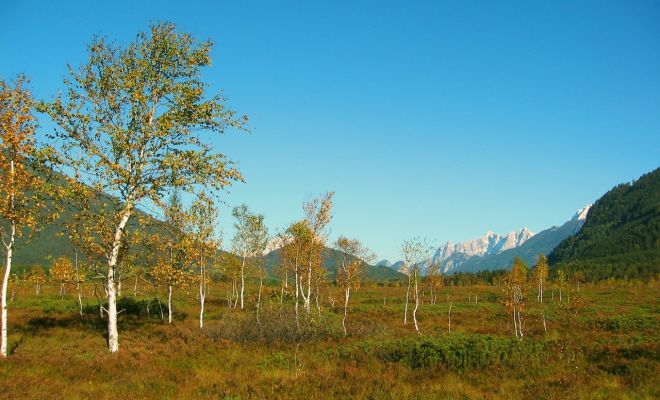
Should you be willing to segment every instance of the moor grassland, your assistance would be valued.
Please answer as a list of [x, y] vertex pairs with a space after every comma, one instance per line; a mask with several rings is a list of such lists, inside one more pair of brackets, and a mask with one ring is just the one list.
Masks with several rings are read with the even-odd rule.
[[[319, 310], [314, 306], [310, 318], [302, 310], [297, 326], [291, 300], [276, 287], [265, 287], [258, 316], [255, 307], [256, 287], [250, 286], [250, 308], [243, 311], [228, 308], [224, 288], [216, 287], [210, 292], [203, 331], [197, 326], [198, 307], [193, 293], [175, 292], [173, 324], [161, 319], [159, 306], [154, 297], [125, 289], [120, 304], [121, 350], [116, 354], [109, 353], [106, 346], [106, 322], [99, 317], [98, 304], [87, 287], [84, 317], [79, 316], [75, 294], [59, 297], [57, 285], [46, 287], [38, 297], [32, 287], [19, 287], [10, 306], [10, 357], [0, 364], [0, 379], [5, 383], [0, 398], [81, 399], [141, 398], [165, 399], [224, 398], [228, 399], [309, 398], [435, 399], [440, 398], [557, 398], [660, 398], [660, 324], [657, 283], [619, 283], [582, 285], [580, 293], [564, 291], [561, 304], [557, 291], [548, 290], [544, 304], [548, 332], [543, 331], [542, 311], [530, 289], [523, 315], [524, 339], [516, 339], [498, 286], [445, 287], [439, 294], [437, 304], [429, 304], [428, 293], [424, 291], [418, 315], [421, 334], [416, 333], [410, 319], [405, 327], [402, 322], [405, 287], [367, 285], [354, 293], [347, 321], [348, 335], [344, 337], [341, 325], [342, 308], [339, 289], [331, 286], [322, 291]], [[451, 334], [448, 330], [448, 307], [452, 298]]]

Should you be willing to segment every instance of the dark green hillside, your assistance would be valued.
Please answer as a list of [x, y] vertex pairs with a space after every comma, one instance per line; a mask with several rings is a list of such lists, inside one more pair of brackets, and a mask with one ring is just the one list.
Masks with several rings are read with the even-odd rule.
[[549, 261], [556, 266], [565, 266], [570, 269], [582, 270], [592, 278], [597, 279], [609, 277], [622, 278], [631, 278], [657, 275], [660, 270], [660, 168], [644, 175], [634, 182], [618, 185], [603, 196], [594, 204], [581, 231], [576, 235], [565, 240], [550, 254]]

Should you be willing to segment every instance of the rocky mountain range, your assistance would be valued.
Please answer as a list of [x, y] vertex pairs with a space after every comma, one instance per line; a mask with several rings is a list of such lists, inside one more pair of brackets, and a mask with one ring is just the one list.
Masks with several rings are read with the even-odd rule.
[[[439, 263], [441, 272], [445, 274], [460, 272], [473, 272], [509, 268], [512, 264], [514, 257], [520, 257], [529, 265], [534, 265], [539, 253], [549, 254], [561, 241], [577, 233], [583, 225], [591, 205], [589, 205], [579, 210], [569, 221], [559, 226], [554, 226], [536, 234], [525, 228], [504, 234], [500, 234], [489, 231], [483, 236], [478, 238], [456, 243], [447, 242], [438, 247], [431, 260]], [[402, 264], [401, 260], [393, 263], [387, 260], [383, 260], [376, 264], [398, 270]]]

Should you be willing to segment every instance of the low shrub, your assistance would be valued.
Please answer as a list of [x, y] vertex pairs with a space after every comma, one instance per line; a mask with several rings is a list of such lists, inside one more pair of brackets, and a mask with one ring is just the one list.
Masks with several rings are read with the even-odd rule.
[[495, 365], [515, 368], [517, 367], [539, 365], [547, 354], [545, 344], [541, 342], [500, 337], [491, 335], [457, 334], [436, 338], [427, 337], [394, 341], [368, 341], [340, 350], [340, 356], [347, 358], [354, 358], [375, 357], [383, 361], [392, 362], [402, 362], [413, 368], [427, 368], [442, 367], [454, 370], [481, 369]]

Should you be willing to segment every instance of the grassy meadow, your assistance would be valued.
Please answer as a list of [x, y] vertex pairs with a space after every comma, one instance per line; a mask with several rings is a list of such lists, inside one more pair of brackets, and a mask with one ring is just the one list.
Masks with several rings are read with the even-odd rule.
[[[416, 334], [410, 314], [407, 326], [402, 325], [405, 287], [366, 285], [352, 295], [347, 325], [348, 335], [344, 336], [341, 326], [341, 295], [339, 289], [330, 285], [323, 290], [324, 299], [319, 298], [320, 313], [313, 302], [311, 317], [302, 310], [297, 325], [292, 300], [275, 287], [264, 287], [260, 311], [256, 310], [256, 288], [250, 287], [247, 310], [228, 308], [225, 287], [214, 287], [206, 300], [205, 329], [198, 329], [198, 308], [194, 291], [174, 290], [174, 322], [168, 325], [166, 305], [159, 306], [153, 292], [147, 297], [141, 290], [125, 289], [119, 304], [120, 352], [115, 354], [108, 353], [105, 337], [107, 326], [99, 314], [99, 305], [89, 287], [85, 288], [84, 315], [80, 316], [74, 287], [62, 299], [57, 285], [44, 286], [39, 297], [29, 285], [17, 288], [10, 304], [9, 336], [10, 356], [0, 364], [0, 379], [4, 383], [0, 398], [105, 399], [128, 398], [179, 399], [210, 398], [229, 399], [360, 398], [383, 399], [515, 399], [520, 398], [647, 399], [660, 398], [660, 324], [657, 283], [605, 283], [564, 291], [561, 304], [558, 292], [547, 291], [543, 308], [537, 303], [535, 293], [529, 291], [523, 318], [524, 339], [517, 340], [499, 288], [491, 286], [445, 287], [438, 295], [437, 304], [429, 304], [429, 293], [424, 291], [418, 315], [421, 334]], [[451, 329], [448, 333], [449, 300], [452, 304]], [[547, 333], [543, 329], [542, 314], [546, 314]]]

